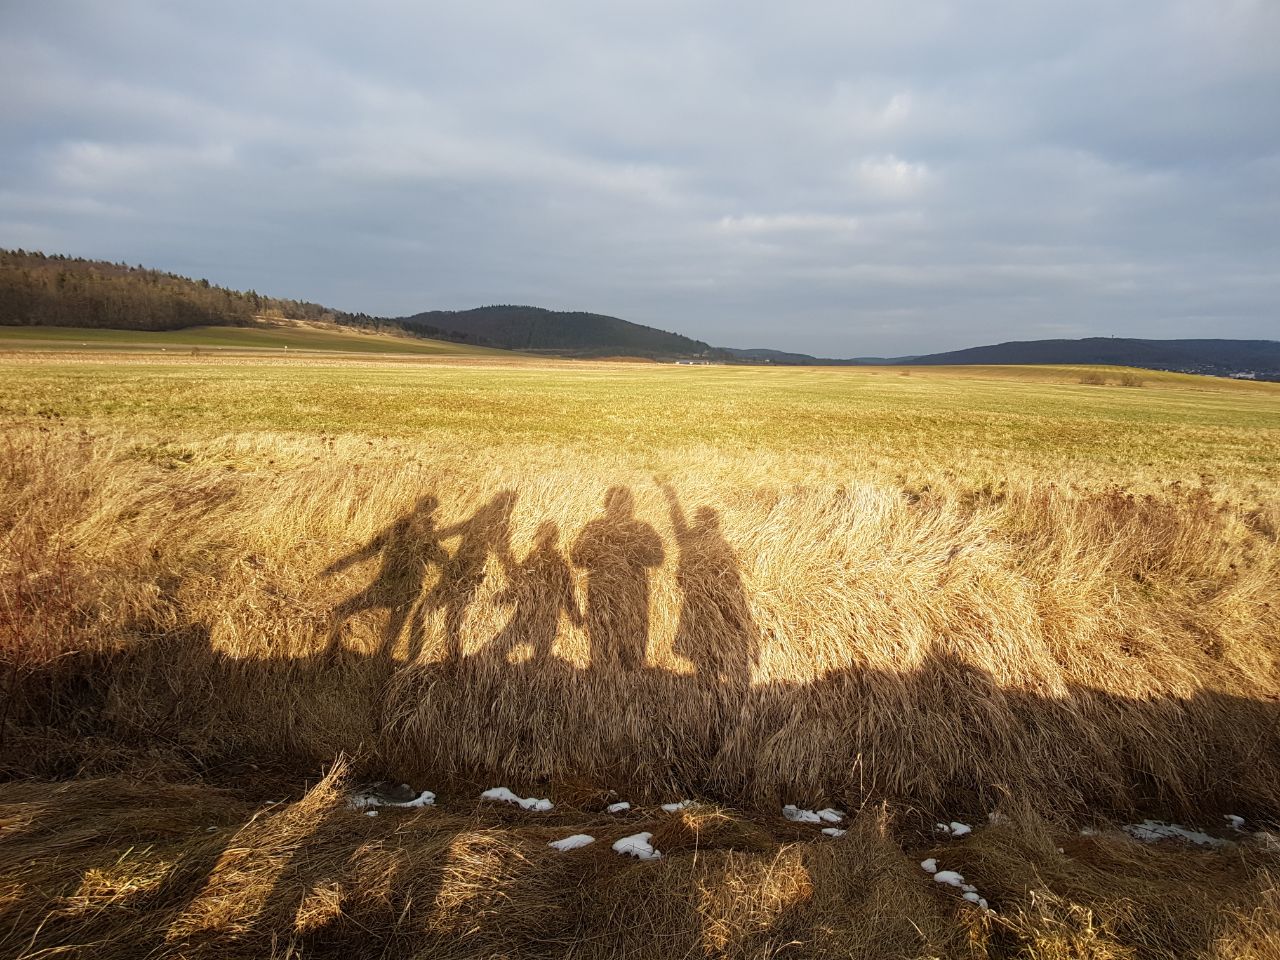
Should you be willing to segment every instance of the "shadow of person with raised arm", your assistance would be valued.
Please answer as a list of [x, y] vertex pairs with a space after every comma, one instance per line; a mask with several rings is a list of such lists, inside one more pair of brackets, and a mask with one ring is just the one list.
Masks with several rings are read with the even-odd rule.
[[647, 651], [649, 627], [649, 568], [662, 565], [664, 554], [660, 538], [654, 528], [635, 517], [633, 495], [629, 489], [615, 485], [605, 496], [605, 512], [584, 527], [574, 544], [571, 556], [573, 564], [587, 570], [587, 583], [585, 621], [589, 639], [593, 669], [606, 669], [611, 665], [634, 671], [644, 665]]
[[750, 684], [752, 672], [760, 657], [760, 632], [752, 615], [737, 556], [721, 531], [718, 511], [706, 505], [697, 509], [693, 523], [688, 522], [674, 490], [668, 483], [659, 483], [669, 505], [671, 520], [680, 551], [676, 577], [683, 599], [673, 646], [675, 652], [691, 660], [704, 682], [716, 682], [733, 700], [744, 696]]
[[342, 630], [348, 620], [357, 613], [372, 609], [387, 609], [388, 615], [379, 654], [388, 658], [423, 589], [428, 568], [432, 562], [443, 564], [450, 559], [439, 543], [441, 536], [436, 530], [433, 515], [438, 506], [438, 500], [432, 495], [423, 495], [409, 512], [400, 517], [360, 548], [336, 560], [322, 571], [322, 575], [330, 576], [382, 553], [380, 567], [372, 582], [362, 590], [337, 604], [331, 612], [326, 654], [333, 655], [340, 649]]
[[546, 661], [550, 656], [558, 631], [562, 612], [576, 627], [584, 623], [574, 591], [571, 571], [558, 546], [559, 528], [554, 521], [545, 521], [539, 526], [533, 548], [523, 561], [509, 568], [510, 585], [497, 598], [500, 602], [514, 604], [514, 609], [508, 622], [486, 648], [486, 654], [497, 660], [505, 660], [512, 651], [526, 643], [532, 647], [534, 661]]
[[442, 565], [440, 579], [420, 603], [410, 630], [408, 662], [418, 659], [424, 641], [425, 618], [435, 610], [442, 610], [444, 615], [446, 661], [458, 661], [462, 651], [462, 628], [466, 612], [484, 580], [486, 561], [490, 554], [495, 555], [506, 571], [515, 567], [510, 546], [510, 522], [517, 496], [514, 491], [501, 491], [468, 518], [439, 532], [437, 538], [443, 540], [458, 536], [462, 538], [456, 550]]

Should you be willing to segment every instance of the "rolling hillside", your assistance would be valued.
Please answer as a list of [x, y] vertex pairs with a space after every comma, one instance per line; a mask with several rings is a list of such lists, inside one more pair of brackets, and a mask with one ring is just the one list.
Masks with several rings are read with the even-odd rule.
[[464, 311], [430, 311], [392, 321], [417, 334], [523, 351], [539, 351], [578, 356], [632, 356], [662, 358], [704, 358], [729, 359], [728, 355], [701, 341], [605, 315], [582, 312], [554, 311], [536, 307], [503, 305], [483, 307]]
[[510, 356], [509, 352], [467, 344], [427, 339], [402, 334], [352, 329], [331, 323], [300, 321], [261, 321], [241, 326], [198, 326], [172, 330], [148, 330], [46, 326], [0, 326], [0, 351], [150, 352], [191, 351], [218, 353], [323, 353], [424, 356]]
[[332, 322], [347, 315], [315, 303], [265, 296], [253, 291], [238, 291], [167, 272], [125, 264], [19, 250], [0, 250], [0, 326], [44, 326], [159, 331], [201, 326], [253, 325], [260, 316]]
[[892, 362], [907, 362], [913, 365], [1001, 364], [1053, 364], [1118, 365], [1219, 375], [1248, 371], [1263, 374], [1280, 374], [1280, 341], [1208, 339], [1155, 340], [1125, 338], [1086, 338], [1077, 340], [1016, 341], [921, 356]]

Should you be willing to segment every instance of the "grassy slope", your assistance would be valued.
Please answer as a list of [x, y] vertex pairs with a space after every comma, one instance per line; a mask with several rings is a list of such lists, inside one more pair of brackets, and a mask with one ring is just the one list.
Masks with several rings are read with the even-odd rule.
[[73, 350], [88, 348], [96, 350], [187, 350], [193, 347], [238, 350], [292, 350], [361, 353], [386, 353], [422, 356], [503, 356], [504, 351], [447, 342], [357, 332], [329, 325], [299, 323], [295, 325], [264, 325], [260, 327], [194, 327], [171, 331], [146, 331], [57, 327], [0, 326], [0, 350]]
[[1145, 480], [1198, 480], [1203, 474], [1266, 484], [1274, 479], [1280, 460], [1280, 387], [1170, 374], [1139, 388], [1081, 386], [1076, 369], [1025, 368], [937, 369], [904, 377], [895, 372], [850, 368], [792, 369], [524, 362], [477, 366], [246, 362], [224, 365], [205, 360], [64, 362], [48, 359], [8, 363], [0, 387], [0, 415], [53, 416], [206, 437], [237, 430], [432, 439], [498, 455], [513, 445], [531, 459], [555, 459], [557, 448], [668, 471], [688, 459], [736, 470], [760, 455], [770, 459], [773, 481], [829, 476], [853, 468], [908, 477], [947, 469], [980, 484], [1020, 469], [1063, 479], [1085, 471], [1129, 485]]
[[[307, 955], [558, 953], [576, 939], [581, 956], [1206, 956], [1276, 956], [1274, 861], [1250, 846], [1225, 856], [1143, 848], [1119, 837], [1078, 838], [1080, 821], [1146, 811], [1211, 823], [1231, 811], [1260, 824], [1279, 819], [1280, 393], [1271, 386], [1155, 376], [1143, 388], [1081, 386], [1074, 370], [774, 370], [597, 364], [22, 356], [0, 360], [0, 630], [21, 682], [0, 761], [9, 773], [224, 780], [251, 762], [313, 772], [345, 750], [365, 775], [391, 772], [441, 792], [443, 810], [367, 820], [319, 788], [301, 805], [268, 809], [206, 790], [75, 782], [37, 803], [42, 784], [0, 788], [8, 871], [0, 878], [1, 946], [79, 944], [103, 957], [147, 951], [262, 957], [292, 941]], [[627, 486], [666, 554], [652, 575], [647, 664], [629, 673], [596, 661], [592, 637], [553, 610], [553, 654], [497, 649], [503, 636], [535, 638], [549, 573], [511, 574], [490, 550], [508, 535], [513, 559], [523, 562], [551, 522], [564, 555], [598, 516], [609, 486]], [[420, 525], [399, 555], [332, 569], [426, 495], [437, 496], [436, 529], [475, 522], [441, 542], [457, 561], [421, 584], [440, 602], [423, 616], [420, 661], [405, 663], [414, 632], [388, 639], [383, 610], [356, 612], [333, 659], [321, 656], [338, 602], [372, 584], [413, 593], [413, 548], [433, 535]], [[698, 793], [755, 813], [636, 814], [618, 826], [598, 812], [608, 787], [638, 803]], [[863, 808], [849, 836], [831, 845], [779, 823], [778, 803]], [[980, 918], [919, 872], [917, 861], [935, 853], [990, 894], [1003, 919]], [[718, 677], [706, 651], [749, 628], [761, 642], [749, 693]], [[549, 820], [476, 808], [478, 788], [499, 782], [556, 799], [563, 809]], [[1016, 815], [1015, 825], [944, 846], [928, 836], [933, 819], [982, 821], [995, 806]], [[656, 865], [619, 860], [604, 843], [629, 829], [653, 830], [668, 855]], [[716, 533], [681, 539], [658, 479], [667, 481], [691, 522], [709, 508], [731, 552], [716, 553]], [[620, 598], [575, 565], [572, 586], [587, 611]], [[583, 828], [603, 841], [563, 860], [544, 843]], [[448, 664], [449, 609], [461, 610], [461, 662]], [[627, 544], [606, 530], [604, 570], [624, 566]], [[507, 531], [494, 505], [505, 490], [516, 497]], [[619, 635], [641, 630], [617, 601]], [[464, 567], [478, 549], [480, 581]]]

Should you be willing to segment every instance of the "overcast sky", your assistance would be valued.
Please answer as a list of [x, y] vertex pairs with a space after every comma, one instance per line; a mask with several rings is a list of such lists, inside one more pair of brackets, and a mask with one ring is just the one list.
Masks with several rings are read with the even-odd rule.
[[555, 0], [456, 3], [70, 2], [0, 2], [0, 244], [162, 267], [227, 285], [386, 315], [505, 302], [604, 312], [729, 346], [766, 346], [837, 356], [913, 354], [1003, 340], [1085, 335], [1280, 337], [1280, 0], [1036, 0], [824, 3]]

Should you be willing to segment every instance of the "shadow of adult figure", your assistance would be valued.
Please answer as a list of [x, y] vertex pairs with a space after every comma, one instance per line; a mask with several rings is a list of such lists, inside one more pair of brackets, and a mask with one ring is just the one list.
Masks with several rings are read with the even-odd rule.
[[432, 495], [423, 495], [409, 512], [400, 517], [360, 548], [336, 560], [322, 571], [322, 575], [330, 576], [382, 553], [379, 571], [367, 587], [337, 604], [330, 613], [330, 626], [325, 653], [334, 654], [340, 648], [342, 628], [355, 613], [371, 609], [387, 609], [388, 615], [379, 654], [388, 658], [422, 591], [430, 563], [444, 564], [450, 558], [440, 545], [441, 534], [435, 529], [434, 513], [438, 506], [438, 500]]
[[661, 540], [652, 526], [637, 519], [634, 514], [634, 497], [629, 489], [615, 485], [606, 494], [603, 515], [587, 523], [575, 541], [571, 556], [573, 564], [587, 570], [587, 583], [585, 621], [591, 649], [592, 667], [600, 670], [611, 664], [631, 671], [644, 666], [647, 649], [649, 626], [649, 568], [661, 565], [664, 555]]
[[707, 505], [697, 509], [692, 523], [688, 522], [675, 492], [668, 483], [659, 483], [669, 505], [671, 519], [680, 551], [676, 577], [683, 599], [673, 646], [674, 651], [691, 660], [702, 678], [714, 681], [737, 696], [744, 695], [750, 684], [752, 671], [760, 656], [760, 631], [754, 621], [736, 554], [721, 532], [719, 513]]
[[544, 521], [535, 535], [535, 545], [524, 560], [508, 569], [509, 585], [497, 599], [501, 602], [514, 604], [514, 609], [508, 622], [485, 650], [489, 655], [503, 660], [514, 650], [524, 644], [532, 646], [534, 660], [544, 661], [549, 658], [558, 632], [562, 613], [576, 626], [581, 626], [584, 621], [575, 595], [570, 567], [559, 549], [559, 528], [554, 521]]
[[444, 613], [446, 660], [452, 662], [460, 658], [462, 651], [462, 629], [466, 612], [484, 580], [487, 558], [491, 554], [497, 557], [505, 570], [510, 570], [515, 566], [510, 547], [510, 522], [517, 496], [514, 491], [501, 491], [468, 518], [439, 532], [437, 537], [442, 541], [457, 536], [461, 538], [457, 548], [442, 565], [440, 579], [422, 600], [411, 627], [408, 660], [416, 660], [423, 644], [425, 618], [436, 609]]

